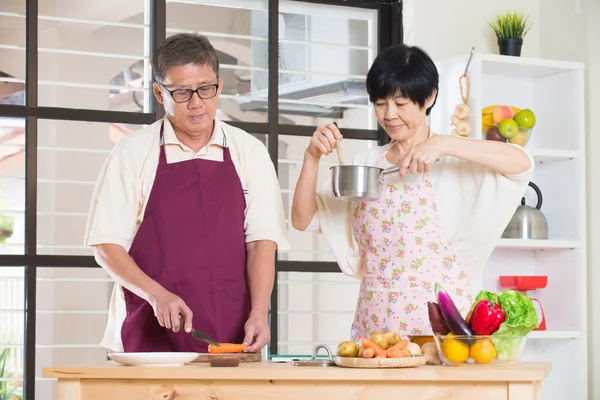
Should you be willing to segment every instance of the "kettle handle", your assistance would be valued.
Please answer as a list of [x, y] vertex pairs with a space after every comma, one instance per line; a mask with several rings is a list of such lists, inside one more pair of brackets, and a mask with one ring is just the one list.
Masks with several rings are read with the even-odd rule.
[[[533, 188], [536, 193], [537, 197], [537, 203], [535, 207], [537, 210], [541, 209], [543, 199], [542, 194], [538, 186], [532, 182], [530, 181], [528, 185]], [[525, 205], [525, 197], [523, 197], [521, 201], [521, 205]]]

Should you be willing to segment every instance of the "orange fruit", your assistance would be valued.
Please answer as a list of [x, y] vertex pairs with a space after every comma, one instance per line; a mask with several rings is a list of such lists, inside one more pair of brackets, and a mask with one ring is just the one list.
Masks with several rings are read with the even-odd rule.
[[497, 354], [495, 347], [491, 341], [492, 340], [478, 340], [470, 347], [470, 356], [476, 363], [481, 364], [485, 364], [489, 363], [495, 359]]
[[454, 363], [464, 363], [469, 357], [469, 346], [465, 343], [459, 340], [453, 339], [445, 339], [442, 344], [442, 351], [447, 360]]

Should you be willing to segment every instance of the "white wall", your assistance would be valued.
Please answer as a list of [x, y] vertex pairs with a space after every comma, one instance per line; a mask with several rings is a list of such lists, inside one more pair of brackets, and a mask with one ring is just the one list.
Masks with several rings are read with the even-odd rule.
[[596, 155], [600, 150], [600, 140], [598, 136], [600, 124], [596, 116], [600, 107], [600, 25], [600, 2], [596, 0], [545, 0], [541, 2], [540, 15], [542, 23], [540, 49], [540, 56], [548, 58], [555, 58], [586, 62], [586, 109], [587, 147], [588, 219], [588, 280], [589, 350], [591, 354], [589, 361], [590, 370], [589, 374], [590, 398], [600, 398], [600, 384], [594, 384], [600, 377], [600, 339], [597, 335], [600, 330], [600, 317], [597, 312], [600, 307], [600, 274], [596, 266], [600, 261], [600, 249], [593, 244], [598, 243], [600, 232], [600, 214], [593, 205], [600, 203], [600, 161]]
[[588, 136], [587, 149], [588, 171], [588, 221], [589, 232], [588, 279], [589, 307], [588, 314], [591, 318], [589, 322], [590, 330], [589, 334], [592, 357], [590, 359], [591, 369], [589, 379], [591, 387], [592, 398], [600, 398], [600, 384], [592, 384], [600, 380], [600, 339], [597, 334], [600, 330], [600, 317], [598, 313], [600, 306], [600, 272], [594, 267], [600, 263], [600, 249], [594, 245], [598, 243], [600, 236], [600, 214], [594, 204], [600, 204], [600, 161], [597, 156], [600, 149], [600, 139], [597, 135], [600, 131], [600, 121], [594, 117], [600, 109], [600, 24], [600, 3], [596, 0], [595, 4], [591, 4], [593, 0], [589, 0], [586, 11], [587, 63], [587, 122]]
[[404, 0], [403, 4], [404, 24], [404, 41], [408, 44], [421, 46], [436, 60], [441, 60], [469, 52], [474, 45], [477, 52], [490, 53], [498, 53], [497, 44], [493, 32], [487, 23], [493, 19], [497, 14], [513, 8], [529, 15], [536, 22], [526, 37], [522, 50], [522, 56], [537, 57], [540, 49], [539, 42], [540, 33], [539, 14], [539, 6], [542, 0], [506, 0], [502, 1], [486, 0]]
[[600, 340], [596, 333], [600, 331], [600, 317], [597, 312], [600, 307], [600, 274], [594, 266], [600, 262], [600, 250], [594, 244], [598, 242], [600, 231], [600, 214], [593, 205], [600, 203], [600, 162], [597, 156], [600, 146], [598, 135], [600, 124], [595, 116], [600, 108], [600, 25], [600, 0], [542, 0], [540, 4], [540, 57], [545, 58], [586, 62], [586, 114], [587, 144], [588, 226], [588, 313], [590, 318], [588, 322], [589, 352], [589, 398], [594, 399], [600, 398], [600, 384], [594, 384], [600, 377]]

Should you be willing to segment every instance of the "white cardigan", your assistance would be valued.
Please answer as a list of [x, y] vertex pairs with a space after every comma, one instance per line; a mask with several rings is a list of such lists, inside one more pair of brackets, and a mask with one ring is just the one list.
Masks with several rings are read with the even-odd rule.
[[[519, 204], [533, 173], [535, 162], [529, 153], [523, 149], [530, 160], [530, 169], [518, 175], [505, 175], [497, 173], [479, 164], [448, 156], [440, 158], [433, 166], [429, 176], [434, 189], [434, 195], [441, 226], [447, 234], [459, 261], [472, 277], [481, 273], [482, 269]], [[318, 211], [310, 225], [310, 230], [318, 229], [324, 236], [342, 272], [349, 276], [361, 279], [365, 261], [359, 256], [359, 248], [353, 234], [353, 211], [357, 203], [333, 198], [330, 178], [317, 190], [317, 199]], [[376, 166], [377, 162], [389, 145], [371, 149], [356, 156], [353, 165]], [[408, 172], [403, 179], [398, 173], [386, 175], [386, 184], [414, 182], [418, 179], [423, 180], [423, 174], [412, 174]], [[385, 158], [382, 167], [387, 168], [392, 166]]]

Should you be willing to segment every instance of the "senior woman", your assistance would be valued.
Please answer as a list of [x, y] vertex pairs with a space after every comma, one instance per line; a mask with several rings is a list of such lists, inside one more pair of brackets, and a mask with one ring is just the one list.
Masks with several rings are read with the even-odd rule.
[[442, 283], [465, 316], [473, 298], [470, 283], [471, 278], [480, 272], [518, 205], [532, 174], [534, 163], [530, 155], [517, 145], [432, 133], [426, 119], [435, 103], [438, 92], [438, 73], [435, 65], [426, 52], [417, 47], [398, 45], [383, 50], [375, 60], [367, 76], [366, 87], [379, 124], [391, 139], [389, 144], [373, 148], [356, 156], [354, 164], [387, 168], [400, 165], [399, 174], [387, 174], [380, 200], [368, 202], [350, 202], [333, 198], [330, 181], [317, 192], [317, 173], [321, 156], [331, 154], [342, 135], [334, 124], [321, 126], [316, 129], [305, 152], [303, 165], [296, 187], [292, 210], [292, 225], [300, 231], [310, 226], [319, 226], [343, 273], [362, 281], [351, 331], [354, 338], [367, 337], [371, 332], [389, 330], [413, 337], [432, 335], [426, 302], [435, 299], [433, 290], [436, 282]]

